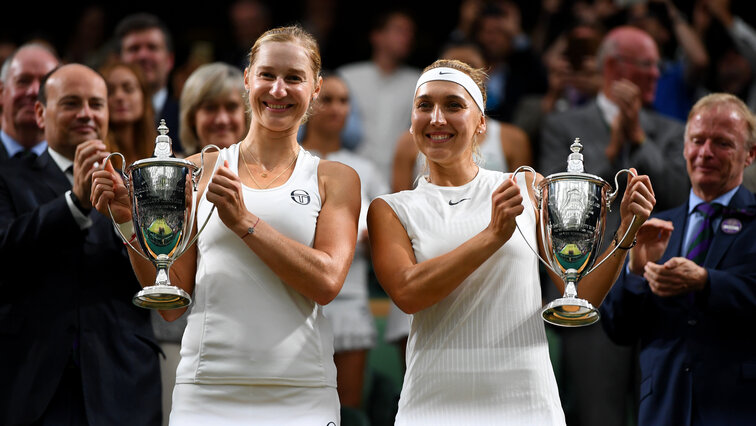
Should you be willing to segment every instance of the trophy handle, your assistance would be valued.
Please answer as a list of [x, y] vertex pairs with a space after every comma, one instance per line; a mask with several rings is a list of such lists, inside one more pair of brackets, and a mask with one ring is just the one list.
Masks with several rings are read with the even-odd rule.
[[[632, 171], [628, 169], [622, 169], [616, 173], [615, 178], [615, 187], [614, 191], [607, 195], [607, 208], [610, 212], [610, 205], [615, 199], [618, 193], [619, 189], [618, 178], [623, 172], [631, 175], [634, 177], [638, 175]], [[610, 253], [594, 266], [590, 270], [583, 274], [583, 278], [588, 275], [595, 270], [616, 252], [619, 248], [619, 244], [614, 247]], [[622, 238], [617, 241], [621, 242], [624, 241], [628, 234], [629, 234], [630, 230], [637, 220], [637, 216], [633, 216], [631, 223]]]
[[[540, 210], [541, 204], [542, 202], [540, 189], [535, 184], [537, 173], [532, 167], [528, 166], [519, 166], [513, 173], [513, 177], [522, 170], [529, 171], [534, 175], [534, 179], [532, 184], [532, 188], [534, 192], [535, 197], [538, 204], [536, 209]], [[518, 225], [516, 218], [515, 220], [515, 224], [518, 231], [526, 244], [530, 249], [545, 266], [551, 271], [560, 277], [562, 275], [542, 257], [537, 250], [532, 247]]]
[[[146, 256], [129, 241], [129, 238], [125, 237], [113, 216], [109, 203], [107, 207], [111, 218], [111, 222], [112, 222], [117, 235], [121, 238], [123, 242], [129, 246], [138, 254], [145, 259], [151, 260]], [[123, 180], [127, 190], [131, 192], [130, 182], [129, 178], [123, 171], [126, 165], [126, 161], [124, 156], [120, 152], [116, 152], [108, 155], [103, 163], [103, 165], [109, 161], [114, 156], [118, 156], [121, 158], [122, 162], [121, 170], [119, 170], [120, 175]]]
[[[197, 203], [197, 193], [198, 185], [204, 170], [204, 155], [206, 150], [213, 148], [219, 152], [222, 150], [219, 147], [213, 144], [209, 144], [202, 149], [200, 153], [201, 157], [200, 162], [200, 167], [192, 173], [192, 183], [193, 187], [192, 204], [193, 208], [190, 217], [190, 223], [193, 223], [195, 216]], [[177, 257], [184, 253], [193, 244], [194, 244], [200, 234], [208, 223], [216, 207], [213, 205], [207, 217], [204, 221], [201, 227], [198, 228], [198, 231], [195, 235], [183, 248], [177, 256]], [[210, 179], [211, 181], [215, 174], [214, 172]]]

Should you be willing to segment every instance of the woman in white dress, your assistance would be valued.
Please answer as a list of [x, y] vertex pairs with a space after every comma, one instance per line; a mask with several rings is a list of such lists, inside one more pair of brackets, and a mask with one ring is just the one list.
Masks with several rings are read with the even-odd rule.
[[[395, 424], [400, 425], [519, 424], [565, 424], [551, 363], [541, 313], [541, 300], [537, 258], [526, 245], [536, 246], [538, 212], [531, 192], [532, 176], [506, 174], [481, 168], [472, 161], [477, 138], [485, 129], [483, 72], [456, 60], [439, 60], [425, 70], [416, 87], [410, 128], [419, 151], [427, 157], [429, 174], [421, 178], [416, 189], [379, 197], [370, 204], [368, 222], [374, 265], [378, 280], [399, 308], [413, 315], [407, 349], [407, 367]], [[629, 228], [633, 214], [639, 217], [620, 247], [629, 248], [639, 225], [649, 216], [655, 202], [648, 176], [632, 177], [621, 204], [622, 232]], [[628, 251], [620, 249], [580, 283], [581, 297], [598, 306], [616, 278]], [[515, 218], [524, 235], [515, 232]]]
[[[300, 148], [296, 140], [297, 130], [320, 89], [320, 57], [315, 39], [299, 27], [282, 27], [265, 32], [250, 49], [249, 64], [243, 76], [250, 106], [250, 130], [242, 141], [217, 153], [207, 152], [205, 164], [215, 164], [214, 177], [205, 172], [199, 186], [198, 222], [208, 216], [213, 205], [217, 207], [196, 245], [180, 257], [171, 267], [171, 282], [192, 294], [194, 301], [183, 338], [170, 422], [177, 425], [198, 424], [323, 425], [339, 423], [339, 408], [333, 352], [333, 337], [322, 308], [338, 294], [347, 274], [355, 246], [360, 205], [359, 179], [354, 170], [338, 162], [322, 161]], [[105, 170], [94, 173], [93, 203], [105, 214], [109, 203], [119, 224], [131, 220], [130, 203], [120, 179], [108, 164]], [[140, 282], [145, 286], [154, 283], [156, 269], [133, 253], [131, 259]], [[160, 312], [169, 321], [185, 313], [183, 309]], [[198, 164], [200, 157], [196, 155], [188, 159]]]

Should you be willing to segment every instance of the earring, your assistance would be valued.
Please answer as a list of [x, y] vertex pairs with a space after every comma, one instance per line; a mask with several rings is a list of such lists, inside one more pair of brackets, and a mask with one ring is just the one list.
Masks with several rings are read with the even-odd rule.
[[409, 129], [409, 133], [413, 135], [414, 134], [414, 130], [411, 126]]

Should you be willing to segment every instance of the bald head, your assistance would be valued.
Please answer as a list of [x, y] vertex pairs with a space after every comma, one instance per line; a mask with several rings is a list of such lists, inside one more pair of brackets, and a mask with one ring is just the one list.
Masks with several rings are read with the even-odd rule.
[[36, 123], [34, 108], [42, 78], [58, 65], [58, 60], [54, 53], [44, 46], [39, 44], [28, 44], [19, 48], [4, 63], [0, 72], [0, 77], [2, 81], [0, 93], [3, 107], [1, 122], [2, 129], [12, 138], [26, 148], [30, 148], [43, 140], [43, 133]]
[[40, 99], [35, 106], [37, 124], [44, 129], [44, 133], [50, 147], [67, 157], [73, 159], [77, 145], [88, 140], [105, 138], [108, 127], [107, 87], [103, 78], [89, 67], [79, 64], [69, 64], [60, 67], [45, 78]]
[[639, 87], [644, 104], [652, 104], [654, 99], [656, 90], [656, 84], [660, 74], [658, 69], [659, 53], [655, 42], [648, 33], [635, 27], [622, 26], [614, 29], [607, 34], [601, 44], [597, 58], [604, 78], [604, 93], [611, 98], [609, 89], [614, 81], [621, 80], [627, 80]]

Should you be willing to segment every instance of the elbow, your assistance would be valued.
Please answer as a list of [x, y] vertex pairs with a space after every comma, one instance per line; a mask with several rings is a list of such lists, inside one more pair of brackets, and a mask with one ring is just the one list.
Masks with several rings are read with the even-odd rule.
[[320, 291], [314, 296], [313, 300], [317, 303], [323, 306], [327, 305], [336, 298], [340, 291], [343, 285], [343, 280], [328, 280], [320, 287]]
[[182, 316], [186, 312], [187, 308], [179, 308], [181, 309], [164, 310], [160, 310], [159, 312], [163, 319], [168, 322], [172, 322], [176, 320]]
[[389, 293], [390, 298], [399, 309], [408, 315], [412, 315], [420, 311], [426, 307], [421, 302], [421, 301], [406, 292], [407, 291], [398, 290], [393, 292]]

